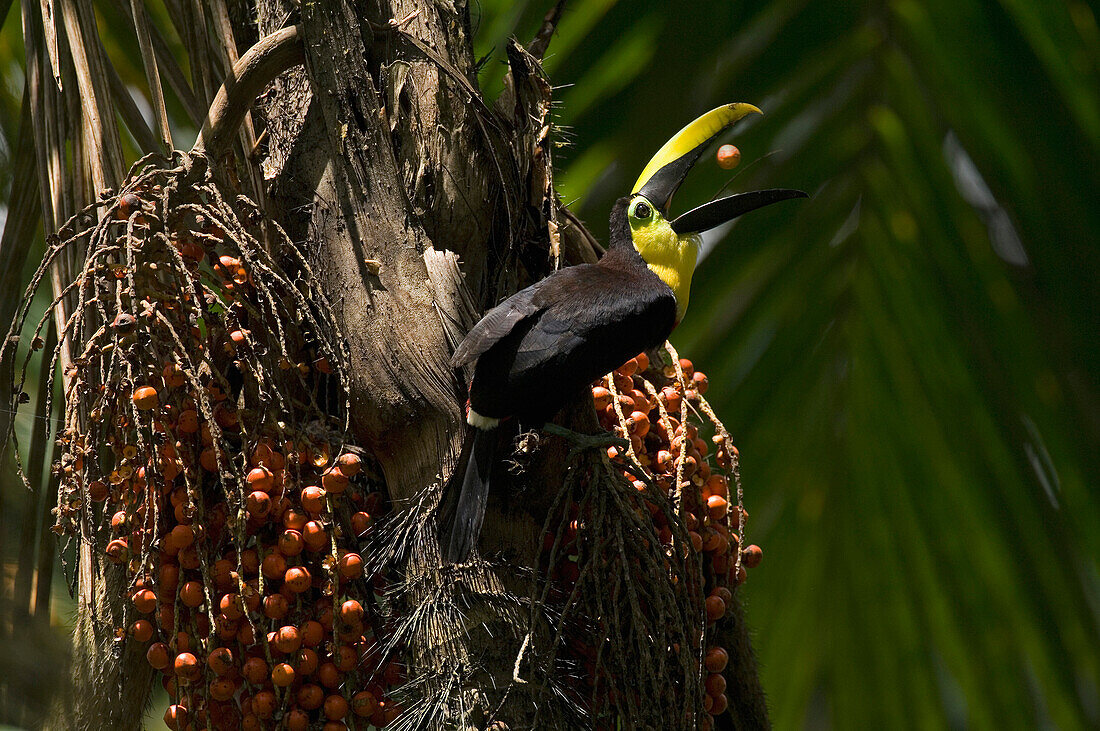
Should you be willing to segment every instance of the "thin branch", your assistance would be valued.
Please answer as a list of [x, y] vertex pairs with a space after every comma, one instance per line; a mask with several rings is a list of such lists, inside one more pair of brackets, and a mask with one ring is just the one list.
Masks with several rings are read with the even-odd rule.
[[558, 0], [554, 6], [544, 17], [543, 22], [535, 36], [527, 47], [527, 51], [538, 60], [542, 60], [563, 13], [566, 0]]
[[260, 40], [242, 56], [234, 66], [232, 71], [215, 96], [192, 153], [205, 153], [210, 159], [216, 159], [224, 155], [243, 119], [259, 93], [278, 75], [304, 61], [303, 50], [299, 26], [292, 26], [273, 33]]
[[38, 181], [31, 111], [31, 93], [29, 83], [24, 88], [20, 123], [14, 149], [11, 187], [7, 203], [8, 213], [0, 243], [0, 323], [11, 322], [19, 298], [14, 294], [22, 290], [23, 270], [31, 245], [33, 235], [41, 217], [41, 207], [38, 195]]
[[63, 91], [57, 29], [56, 12], [52, 0], [40, 0], [40, 11], [45, 43], [53, 71], [53, 75], [58, 91]]
[[442, 56], [419, 39], [401, 27], [401, 23], [406, 21], [391, 22], [388, 28], [405, 39], [426, 57], [432, 61], [450, 78], [460, 85], [466, 94], [468, 100], [480, 113], [477, 119], [487, 121], [496, 132], [502, 132], [499, 117], [487, 106], [480, 93], [473, 85], [470, 80]]
[[583, 261], [591, 263], [602, 257], [606, 250], [581, 221], [572, 210], [563, 204], [559, 204], [558, 213], [566, 220], [562, 227], [563, 235], [570, 244], [576, 247]]
[[[239, 60], [235, 36], [225, 0], [207, 0], [207, 5], [214, 24], [215, 36], [218, 42], [214, 46], [220, 53], [222, 65], [226, 69], [232, 69]], [[246, 111], [239, 129], [240, 149], [249, 175], [252, 193], [255, 200], [262, 205], [265, 188], [260, 168], [255, 162], [253, 152], [257, 146], [257, 140], [251, 114]]]
[[[197, 127], [201, 125], [205, 109], [203, 105], [199, 103], [184, 74], [176, 60], [170, 47], [154, 23], [148, 23], [147, 27], [159, 67], [163, 70], [168, 83], [184, 108], [193, 124]], [[116, 4], [123, 13], [130, 14], [129, 3], [125, 0], [115, 0]]]
[[[56, 537], [49, 528], [53, 525], [52, 510], [56, 503], [56, 491], [50, 490], [51, 474], [48, 470], [44, 472], [40, 486], [41, 500], [37, 517], [39, 525], [39, 540], [37, 574], [34, 602], [34, 616], [48, 622], [50, 617], [50, 599], [52, 591], [52, 580], [55, 562]], [[57, 332], [55, 326], [48, 329], [44, 352], [52, 352], [57, 346]], [[49, 455], [45, 457], [45, 463], [52, 464], [58, 452], [57, 443], [51, 440], [48, 445]]]
[[116, 107], [124, 123], [143, 152], [162, 151], [160, 144], [149, 127], [126, 85], [111, 62], [107, 60], [106, 67], [108, 80]]
[[165, 150], [171, 150], [173, 146], [167, 115], [166, 106], [157, 60], [157, 55], [153, 43], [149, 20], [145, 12], [144, 3], [140, 0], [131, 0], [130, 7], [150, 94], [150, 99], [157, 133]]
[[[29, 468], [36, 471], [35, 482], [39, 487], [39, 492], [29, 494], [22, 521], [22, 532], [16, 570], [14, 593], [14, 613], [17, 625], [31, 615], [32, 582], [37, 564], [35, 559], [36, 533], [37, 529], [48, 530], [40, 512], [40, 500], [48, 493], [49, 477], [42, 479], [43, 467], [52, 439], [51, 430], [35, 428], [32, 432], [31, 445], [28, 457]], [[50, 369], [43, 367], [39, 373], [36, 415], [44, 419], [48, 418], [46, 405]], [[51, 352], [56, 345], [56, 328], [50, 328], [47, 335], [46, 352]]]
[[176, 26], [187, 48], [192, 75], [192, 86], [201, 101], [209, 104], [212, 98], [211, 87], [214, 76], [210, 56], [205, 13], [198, 0], [181, 0], [178, 7], [182, 11], [183, 27]]
[[96, 21], [88, 0], [61, 0], [62, 16], [76, 73], [87, 139], [91, 147], [84, 161], [90, 166], [96, 193], [117, 187], [121, 181], [125, 166], [117, 127], [114, 122], [110, 90], [107, 84], [104, 59], [100, 57]]
[[26, 83], [32, 127], [39, 132], [35, 137], [35, 144], [40, 202], [44, 228], [51, 231], [56, 230], [58, 224], [65, 219], [61, 197], [62, 183], [60, 144], [62, 123], [55, 112], [56, 84], [46, 83], [47, 74], [45, 52], [42, 47], [44, 33], [35, 0], [22, 0], [23, 38], [26, 60]]

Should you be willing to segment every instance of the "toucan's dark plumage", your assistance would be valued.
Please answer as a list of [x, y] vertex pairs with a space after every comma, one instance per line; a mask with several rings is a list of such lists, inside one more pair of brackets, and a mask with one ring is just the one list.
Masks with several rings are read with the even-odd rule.
[[698, 232], [715, 227], [743, 213], [777, 201], [806, 195], [800, 191], [780, 190], [745, 193], [712, 201], [669, 221], [667, 215], [671, 197], [703, 150], [717, 135], [744, 115], [760, 111], [748, 104], [732, 104], [717, 108], [689, 124], [660, 149], [644, 170], [631, 195], [618, 200], [611, 213], [609, 249], [598, 263], [566, 267], [512, 296], [488, 312], [467, 335], [451, 359], [455, 368], [474, 362], [467, 419], [473, 431], [472, 446], [451, 523], [443, 533], [445, 557], [450, 562], [464, 561], [476, 542], [483, 519], [497, 436], [492, 432], [505, 418], [516, 417], [528, 424], [542, 424], [593, 381], [634, 356], [665, 341], [685, 311], [699, 244]]

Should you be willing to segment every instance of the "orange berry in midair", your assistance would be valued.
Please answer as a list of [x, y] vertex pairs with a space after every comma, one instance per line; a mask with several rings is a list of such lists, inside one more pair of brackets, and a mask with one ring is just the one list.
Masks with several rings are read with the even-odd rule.
[[724, 169], [731, 169], [735, 168], [740, 164], [741, 154], [737, 147], [731, 144], [721, 145], [717, 152], [716, 158], [719, 166]]

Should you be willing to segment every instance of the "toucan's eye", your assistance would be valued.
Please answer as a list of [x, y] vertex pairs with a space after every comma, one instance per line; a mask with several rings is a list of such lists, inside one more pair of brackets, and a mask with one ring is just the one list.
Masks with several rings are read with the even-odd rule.
[[648, 219], [652, 213], [651, 207], [643, 201], [638, 203], [637, 203], [634, 209], [634, 216], [636, 219], [643, 220]]

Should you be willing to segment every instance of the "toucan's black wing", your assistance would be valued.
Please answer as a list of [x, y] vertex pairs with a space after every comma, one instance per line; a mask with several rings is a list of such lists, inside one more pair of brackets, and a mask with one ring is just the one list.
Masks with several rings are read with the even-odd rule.
[[566, 400], [585, 385], [644, 350], [660, 344], [672, 330], [676, 315], [676, 301], [671, 289], [642, 265], [625, 270], [593, 265], [566, 268], [542, 281], [547, 284], [531, 295], [529, 305], [532, 313], [515, 319], [508, 332], [484, 349], [478, 360], [470, 394], [471, 407], [482, 415], [496, 418], [516, 414], [548, 419]]
[[535, 296], [548, 281], [552, 281], [554, 274], [516, 293], [492, 309], [469, 331], [452, 356], [451, 363], [452, 367], [458, 368], [474, 360], [510, 333], [517, 324], [527, 317], [537, 313], [541, 306], [535, 303]]
[[604, 374], [639, 352], [664, 340], [673, 327], [676, 309], [675, 298], [670, 289], [646, 268], [627, 272], [594, 266], [591, 271], [578, 271], [575, 277], [566, 278], [554, 289], [552, 302], [541, 303], [542, 296], [534, 297], [534, 304], [540, 304], [536, 322], [519, 337], [512, 372], [537, 374], [549, 368], [595, 372], [588, 380]]

